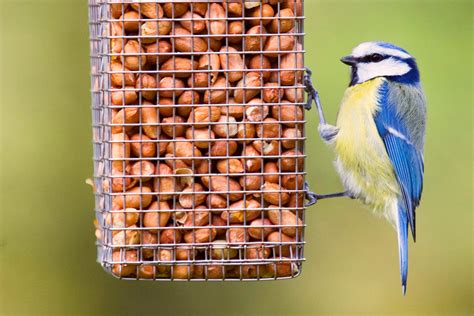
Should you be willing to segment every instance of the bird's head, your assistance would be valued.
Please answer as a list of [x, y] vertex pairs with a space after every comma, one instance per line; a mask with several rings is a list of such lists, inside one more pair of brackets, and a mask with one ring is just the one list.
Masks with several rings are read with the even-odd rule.
[[407, 84], [417, 84], [419, 81], [419, 71], [414, 57], [409, 54], [406, 50], [392, 44], [383, 42], [365, 42], [354, 48], [351, 55], [340, 58], [342, 62], [352, 67], [351, 78], [351, 85], [359, 84], [377, 77], [385, 77], [392, 80]]

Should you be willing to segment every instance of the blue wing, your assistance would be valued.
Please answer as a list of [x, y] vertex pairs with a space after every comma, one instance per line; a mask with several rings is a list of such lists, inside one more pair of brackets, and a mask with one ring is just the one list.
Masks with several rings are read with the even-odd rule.
[[415, 210], [420, 201], [422, 192], [424, 171], [423, 153], [415, 146], [410, 138], [410, 132], [407, 128], [405, 121], [397, 109], [397, 104], [392, 104], [393, 99], [388, 97], [390, 87], [385, 82], [380, 89], [380, 97], [379, 101], [380, 109], [374, 117], [378, 132], [384, 143], [389, 157], [391, 161], [401, 189], [403, 200], [401, 204], [406, 213], [414, 240], [416, 239], [416, 225]]

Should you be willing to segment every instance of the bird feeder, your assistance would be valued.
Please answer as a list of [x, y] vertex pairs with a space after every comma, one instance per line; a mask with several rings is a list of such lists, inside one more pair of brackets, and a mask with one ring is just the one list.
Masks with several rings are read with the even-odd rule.
[[98, 261], [108, 273], [122, 279], [167, 281], [186, 280], [270, 280], [294, 278], [300, 274], [304, 257], [305, 201], [308, 197], [305, 182], [305, 113], [303, 0], [247, 2], [235, 1], [171, 1], [89, 0], [94, 164], [95, 206], [97, 230]]

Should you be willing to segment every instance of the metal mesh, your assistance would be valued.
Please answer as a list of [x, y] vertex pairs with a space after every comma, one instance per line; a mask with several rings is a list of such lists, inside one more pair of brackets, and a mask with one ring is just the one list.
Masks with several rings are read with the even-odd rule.
[[292, 278], [300, 274], [303, 259], [305, 195], [304, 149], [305, 131], [303, 83], [303, 13], [301, 0], [259, 2], [215, 1], [208, 2], [89, 0], [90, 26], [95, 198], [97, 220], [98, 260], [108, 272], [122, 279], [183, 280], [267, 280]]

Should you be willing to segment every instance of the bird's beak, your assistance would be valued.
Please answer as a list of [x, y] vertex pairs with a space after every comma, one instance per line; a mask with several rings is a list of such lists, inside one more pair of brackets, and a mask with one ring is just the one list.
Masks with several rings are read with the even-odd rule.
[[345, 56], [340, 59], [344, 64], [352, 66], [356, 64], [357, 63], [356, 59], [352, 56]]

